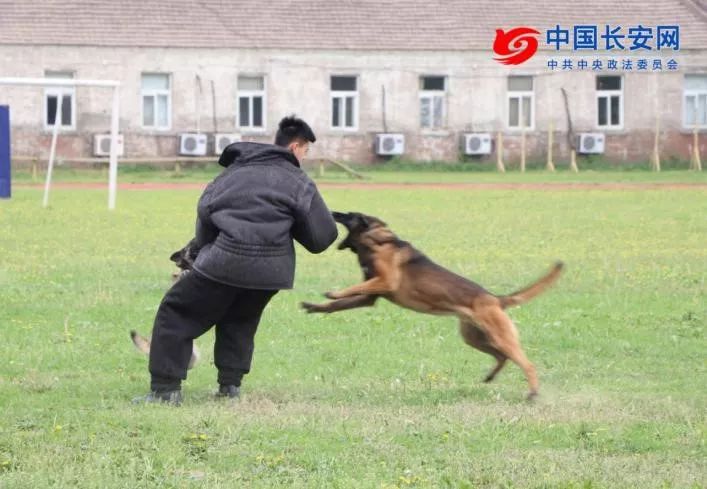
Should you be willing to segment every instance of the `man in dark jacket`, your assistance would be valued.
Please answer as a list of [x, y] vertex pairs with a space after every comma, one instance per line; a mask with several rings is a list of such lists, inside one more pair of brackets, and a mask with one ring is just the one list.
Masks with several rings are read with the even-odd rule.
[[254, 346], [254, 338], [263, 310], [277, 291], [292, 288], [295, 266], [293, 238], [314, 254], [324, 251], [337, 237], [336, 224], [313, 182], [300, 167], [299, 162], [316, 139], [310, 127], [303, 121], [292, 116], [280, 122], [274, 145], [248, 142], [233, 143], [226, 148], [218, 162], [226, 169], [205, 188], [197, 206], [196, 241], [199, 252], [191, 270], [175, 283], [162, 300], [156, 315], [150, 352], [151, 393], [135, 401], [181, 403], [181, 381], [185, 378], [194, 340], [215, 325], [214, 361], [218, 370], [219, 396], [238, 398], [242, 378], [250, 369]]

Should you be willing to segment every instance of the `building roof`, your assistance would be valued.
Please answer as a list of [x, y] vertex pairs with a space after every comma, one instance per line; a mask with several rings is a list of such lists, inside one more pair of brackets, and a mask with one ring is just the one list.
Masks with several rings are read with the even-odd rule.
[[287, 0], [0, 0], [0, 44], [228, 48], [406, 50], [449, 50], [490, 49], [497, 28], [530, 26], [543, 30], [558, 24], [564, 28], [582, 24], [636, 26], [679, 25], [681, 49], [707, 49], [707, 0], [663, 0], [656, 2], [645, 0], [594, 0], [590, 2], [573, 0], [436, 0], [311, 0], [298, 2]]

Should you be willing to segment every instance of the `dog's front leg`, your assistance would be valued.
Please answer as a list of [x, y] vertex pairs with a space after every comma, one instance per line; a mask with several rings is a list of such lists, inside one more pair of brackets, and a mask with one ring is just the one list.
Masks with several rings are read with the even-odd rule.
[[328, 292], [324, 295], [330, 299], [341, 299], [357, 295], [380, 295], [391, 292], [391, 288], [387, 282], [380, 277], [375, 277], [364, 282], [344, 289], [339, 291]]
[[301, 307], [306, 310], [307, 313], [329, 313], [362, 307], [368, 307], [373, 306], [379, 296], [371, 295], [358, 295], [356, 296], [349, 297], [342, 299], [336, 300], [322, 304], [313, 304], [305, 302], [301, 302]]

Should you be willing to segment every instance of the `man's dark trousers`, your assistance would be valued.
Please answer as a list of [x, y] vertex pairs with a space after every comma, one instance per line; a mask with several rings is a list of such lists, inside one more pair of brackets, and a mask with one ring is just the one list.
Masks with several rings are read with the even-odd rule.
[[277, 291], [240, 288], [213, 281], [195, 271], [191, 270], [175, 283], [162, 300], [156, 315], [151, 342], [149, 368], [151, 375], [151, 390], [161, 392], [180, 389], [181, 380], [186, 378], [187, 368], [192, 352], [193, 340], [215, 326], [214, 362], [218, 370], [218, 384], [240, 386], [242, 376], [250, 371], [254, 347], [254, 338], [263, 310]]

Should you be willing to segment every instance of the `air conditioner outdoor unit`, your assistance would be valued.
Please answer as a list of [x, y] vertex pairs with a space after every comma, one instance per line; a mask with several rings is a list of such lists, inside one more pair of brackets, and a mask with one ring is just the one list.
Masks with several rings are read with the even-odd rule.
[[[93, 151], [94, 156], [110, 156], [111, 134], [94, 134], [94, 138]], [[123, 137], [120, 133], [117, 137], [117, 156], [124, 156], [124, 146]]]
[[582, 154], [599, 154], [604, 152], [605, 140], [604, 134], [600, 133], [580, 133], [578, 136], [578, 152]]
[[386, 133], [382, 134], [377, 134], [376, 137], [375, 147], [377, 155], [382, 155], [386, 156], [391, 155], [400, 155], [404, 153], [405, 145], [405, 138], [403, 134], [395, 133]]
[[180, 155], [197, 156], [205, 156], [207, 148], [207, 138], [206, 134], [185, 133], [180, 135]]
[[222, 153], [227, 146], [235, 142], [241, 141], [241, 134], [237, 134], [215, 133], [214, 136], [214, 154], [218, 156]]
[[486, 133], [472, 133], [468, 134], [464, 134], [464, 153], [467, 155], [484, 155], [492, 153], [492, 138], [490, 134]]

